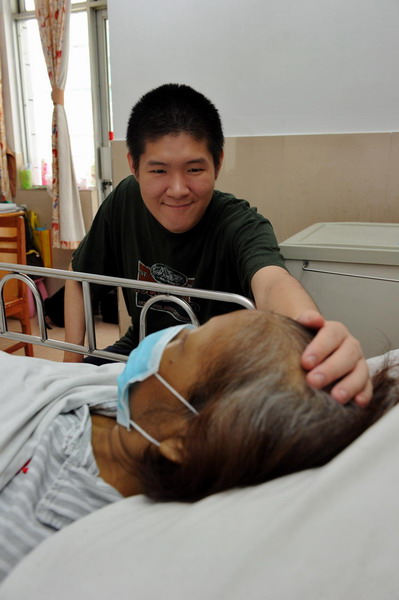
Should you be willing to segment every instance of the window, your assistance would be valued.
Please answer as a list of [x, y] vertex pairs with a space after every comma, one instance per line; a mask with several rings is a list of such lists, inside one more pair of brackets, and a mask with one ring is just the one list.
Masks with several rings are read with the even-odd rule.
[[[72, 1], [72, 10], [70, 24], [70, 49], [67, 80], [65, 92], [65, 107], [67, 115], [76, 179], [80, 188], [97, 187], [101, 193], [110, 179], [109, 156], [109, 132], [112, 131], [110, 103], [110, 85], [108, 51], [108, 32], [106, 10], [106, 4], [103, 0], [80, 2]], [[24, 160], [31, 168], [33, 185], [47, 185], [51, 180], [51, 124], [52, 104], [50, 96], [51, 90], [41, 45], [37, 22], [34, 16], [34, 0], [24, 0], [15, 14], [16, 29], [17, 33], [24, 128]]]

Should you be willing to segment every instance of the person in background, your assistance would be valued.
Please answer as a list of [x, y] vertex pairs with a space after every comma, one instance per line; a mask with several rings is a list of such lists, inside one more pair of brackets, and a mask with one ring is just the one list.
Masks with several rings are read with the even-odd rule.
[[[372, 391], [366, 363], [359, 343], [342, 324], [324, 320], [311, 298], [299, 283], [286, 270], [271, 224], [245, 201], [214, 189], [222, 165], [224, 140], [221, 121], [217, 109], [205, 96], [186, 85], [165, 84], [145, 94], [132, 109], [127, 128], [128, 162], [132, 175], [124, 179], [101, 205], [89, 231], [74, 254], [70, 268], [76, 271], [183, 286], [187, 286], [187, 297], [200, 322], [205, 324], [211, 317], [236, 309], [233, 305], [190, 299], [190, 287], [236, 293], [253, 299], [257, 308], [283, 314], [320, 331], [303, 352], [302, 364], [308, 371], [308, 381], [318, 389], [336, 381], [330, 392], [337, 401], [346, 402], [353, 398], [363, 406], [369, 401]], [[83, 344], [85, 332], [82, 289], [78, 282], [67, 280], [65, 292], [65, 340], [70, 343]], [[127, 355], [138, 343], [138, 320], [141, 308], [149, 296], [142, 291], [124, 290], [125, 303], [133, 324], [126, 334], [106, 350]], [[151, 333], [177, 323], [187, 323], [187, 315], [174, 304], [161, 301], [150, 308], [147, 330]], [[81, 355], [66, 351], [64, 361], [82, 361]], [[102, 359], [86, 359], [98, 364]]]

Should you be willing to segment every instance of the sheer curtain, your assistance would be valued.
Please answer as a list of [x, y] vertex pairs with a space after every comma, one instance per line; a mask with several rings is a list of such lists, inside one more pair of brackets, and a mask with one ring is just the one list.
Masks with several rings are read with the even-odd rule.
[[83, 237], [85, 232], [80, 201], [72, 159], [67, 119], [64, 107], [64, 92], [67, 76], [69, 44], [70, 0], [35, 0], [36, 15], [38, 22], [42, 46], [52, 89], [52, 100], [54, 105], [52, 123], [52, 167], [53, 171], [52, 190], [53, 214], [52, 227], [53, 247], [72, 249], [76, 248]]
[[5, 129], [5, 125], [3, 107], [2, 78], [1, 62], [0, 65], [0, 201], [4, 202], [11, 199], [10, 187], [9, 180], [7, 162], [7, 151]]

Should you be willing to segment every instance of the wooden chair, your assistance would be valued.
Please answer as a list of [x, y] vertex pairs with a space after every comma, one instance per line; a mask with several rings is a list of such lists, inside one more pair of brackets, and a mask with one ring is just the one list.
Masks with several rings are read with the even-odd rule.
[[[22, 212], [0, 214], [0, 262], [14, 263], [19, 264], [26, 264], [25, 222]], [[31, 331], [29, 312], [28, 290], [26, 285], [18, 280], [11, 280], [4, 285], [3, 292], [5, 307], [6, 317], [12, 317], [18, 320], [21, 325], [21, 331], [29, 335]], [[25, 342], [18, 342], [1, 349], [9, 353], [15, 352], [20, 349], [24, 350], [26, 356], [33, 356], [33, 345]], [[0, 271], [0, 279], [9, 272], [4, 271]]]

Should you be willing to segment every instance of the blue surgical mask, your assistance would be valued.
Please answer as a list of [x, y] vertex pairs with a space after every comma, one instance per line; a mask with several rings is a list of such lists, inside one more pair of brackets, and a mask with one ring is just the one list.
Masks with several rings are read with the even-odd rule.
[[123, 372], [118, 376], [117, 422], [128, 430], [132, 427], [152, 443], [158, 446], [161, 444], [131, 419], [129, 397], [130, 386], [143, 381], [153, 375], [193, 413], [198, 415], [196, 409], [182, 396], [158, 373], [163, 352], [168, 343], [172, 340], [185, 328], [194, 328], [194, 326], [189, 324], [176, 326], [161, 330], [147, 336], [130, 354]]

